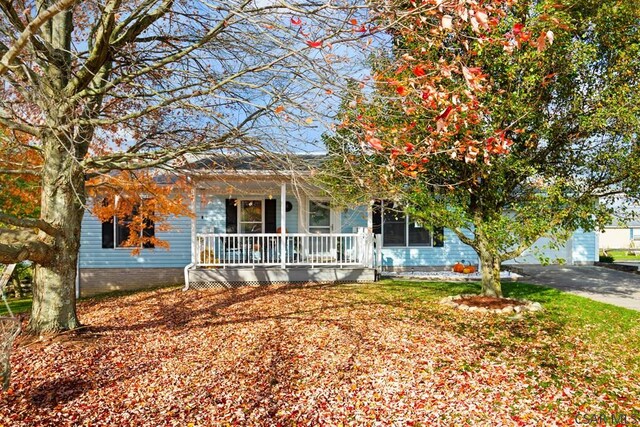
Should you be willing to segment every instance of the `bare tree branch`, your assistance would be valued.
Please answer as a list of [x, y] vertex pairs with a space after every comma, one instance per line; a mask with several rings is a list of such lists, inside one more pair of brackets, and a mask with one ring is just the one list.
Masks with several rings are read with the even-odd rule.
[[55, 237], [59, 235], [60, 231], [47, 222], [40, 219], [23, 218], [19, 218], [6, 214], [0, 213], [0, 223], [11, 225], [22, 228], [36, 228], [43, 231], [49, 235]]
[[33, 261], [41, 265], [48, 265], [53, 258], [54, 252], [50, 245], [38, 239], [37, 234], [32, 231], [20, 230], [16, 230], [0, 228], [0, 263], [14, 263], [29, 260]]
[[122, 0], [109, 0], [105, 6], [102, 14], [98, 23], [92, 30], [92, 36], [90, 39], [92, 43], [89, 55], [83, 67], [68, 84], [68, 89], [74, 91], [79, 87], [85, 87], [88, 83], [92, 81], [104, 64], [110, 54], [109, 44], [116, 22], [115, 16]]
[[17, 169], [0, 169], [0, 174], [11, 175], [41, 175], [41, 171], [39, 170], [21, 169], [15, 170]]
[[19, 123], [6, 117], [0, 116], [0, 124], [8, 129], [25, 133], [34, 136], [39, 136], [40, 132], [38, 128], [23, 123]]
[[475, 247], [477, 242], [473, 239], [467, 236], [461, 229], [457, 228], [453, 228], [452, 230], [461, 241], [465, 244], [471, 247]]
[[59, 2], [54, 4], [41, 13], [27, 25], [20, 36], [3, 56], [0, 60], [0, 75], [5, 74], [17, 56], [18, 56], [29, 40], [41, 26], [50, 21], [54, 16], [70, 7], [79, 0], [60, 0]]
[[[169, 64], [174, 63], [185, 57], [211, 40], [218, 34], [223, 31], [228, 24], [225, 20], [220, 20], [217, 26], [209, 30], [205, 36], [197, 42], [179, 51], [165, 57], [158, 61], [133, 72], [124, 75], [118, 78], [90, 90], [84, 90], [78, 93], [73, 81], [66, 91], [68, 93], [76, 92], [76, 95], [70, 101], [77, 101], [77, 99], [90, 95], [93, 96], [106, 93], [118, 85], [128, 83], [132, 81], [136, 78], [152, 72], [161, 68]], [[118, 43], [119, 41], [113, 42]]]

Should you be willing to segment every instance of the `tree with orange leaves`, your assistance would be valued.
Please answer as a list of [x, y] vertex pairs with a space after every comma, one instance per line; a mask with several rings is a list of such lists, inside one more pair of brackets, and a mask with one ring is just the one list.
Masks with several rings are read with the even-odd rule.
[[394, 200], [405, 206], [407, 212], [427, 226], [445, 226], [476, 251], [481, 262], [483, 294], [501, 297], [500, 264], [521, 254], [541, 237], [548, 237], [557, 246], [577, 229], [591, 230], [610, 219], [611, 209], [598, 200], [623, 191], [637, 194], [640, 87], [640, 6], [637, 2], [601, 1], [492, 0], [482, 1], [413, 0], [408, 2], [386, 2], [379, 4], [379, 19], [390, 31], [392, 45], [386, 54], [373, 58], [373, 87], [349, 95], [338, 132], [330, 141], [335, 161], [331, 164], [344, 172], [337, 180], [332, 170], [327, 171], [327, 182], [341, 187], [340, 194], [354, 194], [343, 186], [356, 186], [360, 193]]
[[[5, 130], [0, 137], [0, 179], [4, 204], [0, 219], [0, 262], [34, 261], [35, 265], [33, 307], [28, 329], [38, 333], [77, 328], [74, 290], [82, 217], [91, 201], [90, 188], [95, 189], [96, 213], [104, 219], [115, 213], [124, 216], [154, 193], [154, 206], [141, 207], [130, 222], [133, 229], [128, 243], [133, 245], [144, 222], [181, 211], [180, 204], [157, 182], [157, 172], [172, 176], [195, 155], [206, 153], [258, 152], [281, 146], [281, 141], [293, 141], [291, 130], [310, 121], [322, 94], [329, 93], [341, 61], [339, 52], [332, 51], [333, 43], [357, 39], [353, 5], [309, 2], [283, 3], [242, 1], [182, 2], [171, 0], [106, 0], [19, 0], [0, 4], [0, 125]], [[35, 201], [33, 208], [25, 200]]]
[[[7, 143], [0, 145], [0, 190], [0, 206], [2, 206], [2, 213], [16, 216], [37, 217], [38, 213], [39, 183], [39, 168], [42, 163], [42, 159], [36, 151], [28, 149], [28, 137], [17, 132], [11, 144]], [[3, 140], [8, 141], [9, 131], [0, 125], [0, 131]]]

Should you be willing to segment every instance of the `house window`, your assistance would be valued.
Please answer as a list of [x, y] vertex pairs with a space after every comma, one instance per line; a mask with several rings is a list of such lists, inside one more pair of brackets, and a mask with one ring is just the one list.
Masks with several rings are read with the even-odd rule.
[[400, 207], [394, 207], [393, 203], [387, 202], [382, 205], [382, 226], [383, 246], [390, 247], [423, 246], [432, 246], [432, 237], [431, 232], [418, 224], [404, 213]]
[[[130, 236], [131, 231], [130, 226], [133, 220], [133, 217], [139, 213], [139, 206], [134, 206], [131, 214], [121, 218], [114, 216], [110, 221], [102, 222], [102, 248], [108, 249], [130, 247], [126, 243]], [[154, 237], [155, 233], [155, 226], [153, 221], [149, 219], [144, 219], [145, 226], [140, 232], [140, 236], [146, 238]], [[144, 248], [154, 248], [154, 244], [150, 242], [145, 242], [140, 246]]]
[[276, 215], [276, 199], [251, 200], [226, 199], [225, 214], [225, 231], [232, 234], [239, 233], [276, 233], [277, 228]]
[[327, 202], [313, 201], [309, 201], [309, 233], [318, 233], [327, 234], [331, 232], [331, 212], [329, 204]]
[[263, 215], [262, 200], [240, 200], [239, 209], [239, 228], [241, 233], [263, 233]]

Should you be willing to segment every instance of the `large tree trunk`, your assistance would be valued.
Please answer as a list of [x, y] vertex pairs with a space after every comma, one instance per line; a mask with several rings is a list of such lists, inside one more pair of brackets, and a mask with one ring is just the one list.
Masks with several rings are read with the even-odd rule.
[[81, 226], [84, 202], [84, 176], [78, 164], [78, 159], [68, 151], [74, 149], [73, 141], [58, 133], [49, 135], [43, 141], [45, 164], [43, 170], [41, 210], [41, 218], [60, 230], [59, 236], [55, 239], [51, 261], [44, 265], [36, 265], [34, 275], [32, 312], [28, 328], [34, 333], [51, 332], [73, 329], [80, 325], [75, 310], [75, 285]]
[[[70, 53], [72, 26], [72, 11], [64, 10], [42, 26], [43, 36], [51, 46], [53, 59], [46, 70], [48, 90], [57, 98], [55, 104], [42, 106], [47, 113], [47, 130], [41, 135], [44, 163], [42, 170], [41, 218], [59, 230], [53, 243], [52, 257], [48, 262], [36, 265], [34, 274], [32, 311], [28, 329], [35, 333], [42, 333], [73, 329], [80, 325], [76, 314], [75, 288], [81, 224], [85, 201], [84, 175], [80, 164], [86, 151], [86, 141], [76, 128], [69, 125], [71, 120], [79, 111], [77, 106], [67, 104], [65, 88], [71, 77], [71, 58]], [[39, 6], [48, 7], [53, 0], [38, 0]]]
[[501, 260], [499, 254], [493, 250], [487, 237], [479, 234], [477, 238], [478, 242], [478, 246], [476, 249], [480, 259], [480, 264], [482, 280], [482, 294], [486, 296], [499, 297], [503, 296], [501, 287], [500, 276], [500, 272]]

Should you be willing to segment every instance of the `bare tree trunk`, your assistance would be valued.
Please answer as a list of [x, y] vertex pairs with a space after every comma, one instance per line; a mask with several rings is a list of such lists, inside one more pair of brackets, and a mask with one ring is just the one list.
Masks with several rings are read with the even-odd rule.
[[29, 324], [29, 330], [35, 333], [50, 332], [73, 329], [80, 325], [75, 310], [75, 284], [84, 198], [84, 177], [75, 156], [69, 155], [69, 151], [74, 149], [73, 140], [63, 140], [64, 134], [49, 134], [43, 141], [46, 162], [43, 170], [41, 210], [41, 218], [59, 229], [61, 234], [55, 240], [52, 260], [44, 266], [36, 265], [34, 274], [32, 315]]
[[479, 233], [477, 237], [478, 242], [478, 246], [476, 249], [480, 259], [480, 264], [482, 280], [482, 294], [486, 296], [499, 297], [503, 296], [501, 287], [500, 274], [501, 259], [498, 253], [492, 249], [487, 237]]
[[[68, 125], [77, 111], [77, 106], [67, 104], [64, 89], [70, 79], [72, 18], [72, 10], [64, 10], [42, 26], [43, 35], [53, 48], [52, 58], [46, 71], [48, 89], [54, 94], [59, 96], [53, 103], [44, 106], [47, 111], [46, 129], [42, 134], [42, 156], [45, 160], [42, 170], [41, 214], [40, 218], [60, 230], [53, 242], [52, 260], [35, 266], [33, 285], [33, 302], [29, 330], [35, 333], [45, 333], [73, 329], [80, 326], [75, 309], [75, 285], [82, 218], [85, 200], [84, 174], [80, 165], [86, 143]], [[52, 0], [38, 0], [39, 5], [49, 6]]]

